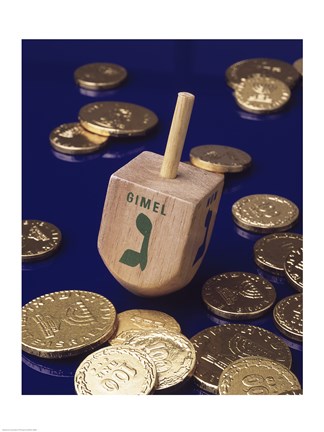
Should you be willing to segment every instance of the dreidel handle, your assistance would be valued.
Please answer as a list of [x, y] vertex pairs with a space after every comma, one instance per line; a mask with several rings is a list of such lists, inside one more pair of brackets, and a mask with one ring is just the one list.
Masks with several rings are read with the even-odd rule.
[[172, 179], [176, 178], [179, 164], [181, 157], [186, 136], [190, 120], [195, 97], [193, 94], [186, 92], [179, 92], [175, 109], [169, 134], [165, 152], [160, 173], [161, 177]]

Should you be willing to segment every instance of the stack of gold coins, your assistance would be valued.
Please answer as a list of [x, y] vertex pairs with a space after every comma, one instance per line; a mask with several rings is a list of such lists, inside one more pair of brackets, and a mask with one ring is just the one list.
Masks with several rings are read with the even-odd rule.
[[82, 88], [86, 89], [99, 91], [104, 90], [115, 88], [122, 84], [127, 77], [127, 70], [123, 67], [119, 65], [111, 63], [92, 63], [83, 65], [76, 69], [74, 73], [74, 77], [76, 84]]
[[284, 107], [290, 99], [292, 90], [301, 78], [302, 70], [302, 59], [300, 59], [292, 65], [281, 60], [264, 58], [254, 58], [240, 61], [230, 66], [225, 73], [227, 84], [234, 89], [234, 97], [239, 107], [244, 110], [256, 114], [266, 114], [278, 111]]

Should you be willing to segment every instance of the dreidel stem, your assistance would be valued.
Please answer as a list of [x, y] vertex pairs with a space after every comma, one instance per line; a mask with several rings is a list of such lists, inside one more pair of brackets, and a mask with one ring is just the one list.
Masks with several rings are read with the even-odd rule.
[[161, 177], [172, 179], [176, 178], [179, 164], [181, 157], [186, 136], [190, 120], [195, 97], [193, 94], [185, 92], [179, 92], [175, 109], [169, 134], [165, 152], [160, 173]]

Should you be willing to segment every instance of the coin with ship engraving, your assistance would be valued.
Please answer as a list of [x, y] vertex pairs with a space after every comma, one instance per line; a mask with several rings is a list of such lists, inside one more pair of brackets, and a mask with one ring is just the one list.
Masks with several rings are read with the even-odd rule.
[[109, 339], [116, 329], [116, 312], [112, 303], [106, 298], [96, 293], [78, 290], [67, 290], [49, 293], [36, 298], [23, 306], [22, 311], [22, 349], [26, 352], [40, 357], [59, 358], [77, 355], [95, 348]]
[[140, 331], [135, 334], [126, 341], [123, 346], [130, 346], [144, 351], [155, 363], [157, 371], [158, 379], [156, 390], [159, 391], [168, 389], [168, 391], [174, 390], [187, 381], [193, 374], [196, 363], [196, 354], [195, 349], [190, 341], [182, 334], [169, 331], [152, 330], [150, 331]]
[[76, 69], [74, 73], [74, 77], [76, 84], [83, 88], [93, 90], [104, 90], [114, 88], [118, 86], [125, 80], [127, 76], [127, 72], [125, 68], [119, 65], [111, 63], [90, 63], [82, 66]]
[[301, 74], [299, 75], [303, 75], [303, 59], [301, 58], [299, 59], [298, 59], [293, 63], [293, 67]]
[[256, 58], [252, 59], [247, 59], [236, 63], [232, 65], [225, 72], [227, 84], [234, 89], [242, 82], [242, 79], [246, 79], [252, 77], [257, 77], [261, 75], [279, 80], [285, 84], [291, 89], [297, 84], [300, 79], [300, 75], [296, 69], [291, 64], [278, 59], [260, 58]]
[[75, 390], [78, 395], [146, 395], [154, 392], [157, 381], [157, 374], [156, 367], [153, 360], [143, 351], [130, 346], [119, 346], [115, 347], [105, 347], [87, 356], [79, 366], [76, 371], [74, 379]]
[[279, 331], [284, 335], [289, 338], [297, 341], [302, 343], [303, 337], [303, 293], [299, 293], [284, 298], [277, 303], [274, 308], [273, 313], [274, 322]]
[[158, 124], [158, 119], [155, 113], [144, 107], [132, 103], [107, 101], [105, 102], [97, 102], [88, 104], [81, 108], [79, 115], [79, 119], [82, 126], [87, 130], [94, 133], [105, 136], [133, 136], [144, 135]]
[[63, 124], [53, 130], [50, 135], [50, 142], [53, 148], [60, 153], [69, 154], [87, 154], [100, 150], [107, 143], [108, 137], [104, 137], [85, 130], [78, 122]]
[[254, 245], [254, 259], [256, 264], [261, 268], [274, 274], [283, 276], [285, 272], [284, 268], [285, 260], [288, 254], [297, 247], [302, 246], [303, 242], [303, 237], [301, 234], [289, 233], [273, 233], [257, 240]]
[[219, 378], [225, 367], [235, 360], [248, 356], [262, 356], [279, 362], [289, 368], [291, 367], [292, 357], [289, 347], [275, 334], [260, 327], [243, 324], [223, 324], [204, 329], [190, 339], [195, 348], [197, 357], [197, 363], [194, 375], [194, 379], [198, 386], [209, 393], [217, 394]]
[[113, 338], [108, 342], [112, 345], [121, 344], [133, 334], [142, 330], [167, 330], [179, 333], [181, 332], [181, 328], [178, 322], [171, 316], [163, 312], [155, 310], [139, 309], [133, 309], [131, 310], [127, 310], [122, 312], [117, 315], [118, 325], [116, 333]]
[[232, 207], [232, 215], [235, 223], [242, 228], [248, 231], [259, 233], [266, 233], [286, 231], [292, 227], [297, 221], [299, 214], [299, 209], [292, 201], [280, 196], [268, 194], [256, 194], [243, 197], [234, 203]]
[[290, 98], [291, 92], [288, 86], [278, 79], [265, 76], [255, 76], [255, 77], [243, 79], [240, 84], [235, 87], [234, 95], [238, 106], [245, 111], [257, 114], [265, 114], [277, 111], [281, 109], [286, 105]]
[[219, 394], [224, 395], [270, 395], [279, 394], [285, 391], [301, 390], [300, 384], [296, 376], [284, 365], [269, 359], [257, 356], [251, 356], [236, 360], [226, 367], [222, 372], [219, 379]]
[[239, 319], [251, 319], [259, 317], [267, 312], [272, 306], [276, 299], [276, 293], [275, 289], [271, 283], [265, 279], [255, 274], [244, 272], [227, 272], [212, 277], [203, 285], [202, 292], [202, 298], [208, 309], [214, 314], [223, 318], [236, 320]]
[[203, 145], [201, 146], [193, 147], [190, 151], [190, 161], [192, 165], [210, 171], [220, 173], [228, 173], [226, 172], [234, 173], [243, 171], [251, 165], [252, 160], [249, 154], [239, 149], [227, 146], [215, 145]]
[[26, 220], [22, 220], [22, 261], [25, 262], [35, 261], [47, 258], [56, 252], [60, 245], [62, 240], [62, 235], [60, 230], [54, 225], [48, 222], [37, 220]]
[[299, 246], [290, 251], [290, 253], [288, 254], [284, 263], [284, 272], [287, 280], [297, 291], [302, 292], [303, 290], [303, 247]]

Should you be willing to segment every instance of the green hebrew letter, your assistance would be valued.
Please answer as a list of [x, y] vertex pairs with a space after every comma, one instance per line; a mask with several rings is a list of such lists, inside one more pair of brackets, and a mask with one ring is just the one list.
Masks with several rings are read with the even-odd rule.
[[149, 218], [145, 214], [141, 213], [137, 216], [136, 222], [136, 226], [139, 231], [143, 236], [143, 240], [141, 248], [139, 252], [129, 249], [125, 251], [119, 261], [122, 263], [127, 265], [131, 267], [135, 267], [139, 264], [142, 271], [144, 270], [147, 264], [148, 245], [152, 228], [152, 224]]

